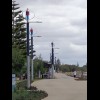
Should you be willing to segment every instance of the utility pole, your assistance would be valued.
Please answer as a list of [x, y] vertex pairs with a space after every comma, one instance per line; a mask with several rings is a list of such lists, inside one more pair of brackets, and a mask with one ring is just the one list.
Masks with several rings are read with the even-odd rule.
[[40, 36], [33, 36], [33, 31], [32, 27], [30, 31], [31, 33], [31, 79], [33, 82], [34, 78], [34, 70], [33, 61], [33, 57], [36, 56], [32, 54], [35, 52], [37, 51], [33, 50], [33, 37], [42, 37]]
[[52, 56], [50, 52], [50, 63], [52, 63]]
[[53, 42], [51, 43], [52, 49], [52, 78], [54, 78], [54, 47], [53, 49], [54, 43]]
[[55, 58], [55, 73], [57, 68], [56, 67], [57, 67], [56, 64], [56, 56]]
[[[27, 23], [26, 21], [27, 29], [27, 88], [30, 88], [31, 84], [30, 79], [30, 61], [29, 48], [30, 50], [29, 45], [29, 23], [43, 23], [41, 21], [29, 22], [29, 12], [27, 8], [26, 13], [26, 19]], [[35, 56], [34, 54], [33, 56]]]
[[30, 32], [31, 30], [31, 78], [32, 82], [34, 78], [34, 74], [33, 71], [34, 73], [33, 69], [34, 71], [33, 66], [33, 29], [31, 28]]
[[27, 88], [30, 88], [30, 62], [29, 49], [29, 12], [27, 8], [26, 12], [26, 16], [27, 24]]
[[[49, 78], [52, 78], [52, 67], [53, 66], [49, 67]], [[50, 52], [50, 65], [52, 62], [52, 56]]]

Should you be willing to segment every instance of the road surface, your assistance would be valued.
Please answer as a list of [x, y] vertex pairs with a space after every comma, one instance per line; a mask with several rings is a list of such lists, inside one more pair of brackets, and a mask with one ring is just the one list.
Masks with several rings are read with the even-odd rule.
[[77, 81], [73, 79], [75, 78], [64, 75], [66, 74], [59, 73], [55, 73], [55, 75], [56, 79], [45, 79], [33, 82], [32, 85], [37, 87], [39, 90], [43, 90], [47, 92], [48, 93], [48, 97], [47, 97], [42, 100], [87, 100], [87, 81]]

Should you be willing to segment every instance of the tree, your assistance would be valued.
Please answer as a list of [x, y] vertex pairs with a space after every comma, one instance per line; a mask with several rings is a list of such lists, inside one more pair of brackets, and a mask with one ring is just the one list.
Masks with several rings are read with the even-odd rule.
[[58, 72], [61, 64], [60, 59], [57, 59], [57, 65], [56, 63], [57, 68], [57, 72]]
[[79, 64], [78, 61], [76, 66], [79, 67]]
[[42, 75], [45, 71], [43, 60], [41, 56], [40, 54], [40, 56], [35, 58], [34, 61], [34, 74], [35, 78], [38, 74], [38, 77], [40, 72]]
[[73, 72], [75, 70], [80, 71], [81, 70], [80, 67], [79, 67], [76, 65], [63, 64], [60, 66], [60, 70], [63, 72]]
[[69, 66], [66, 64], [65, 65], [61, 65], [60, 68], [61, 71], [64, 72], [70, 72]]
[[26, 57], [26, 32], [25, 23], [23, 22], [25, 18], [24, 18], [21, 10], [18, 9], [21, 8], [16, 6], [20, 5], [15, 2], [17, 1], [12, 1], [12, 47], [16, 48], [16, 47], [20, 49], [23, 55]]
[[85, 72], [87, 71], [87, 63], [81, 67], [81, 70]]
[[24, 63], [25, 65], [25, 59], [21, 53], [21, 51], [17, 48], [12, 48], [12, 73], [14, 73], [18, 76], [20, 76], [23, 72], [22, 68], [23, 69], [25, 69]]
[[25, 73], [26, 69], [25, 65], [26, 53], [26, 32], [25, 23], [23, 22], [25, 18], [24, 18], [21, 10], [18, 9], [21, 8], [16, 6], [20, 5], [15, 2], [17, 1], [12, 1], [12, 73], [14, 73], [18, 76], [20, 76], [20, 74]]

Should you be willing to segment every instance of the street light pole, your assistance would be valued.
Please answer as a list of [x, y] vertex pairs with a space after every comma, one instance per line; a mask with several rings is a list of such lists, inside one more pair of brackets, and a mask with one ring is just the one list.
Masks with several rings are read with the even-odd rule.
[[55, 73], [56, 71], [56, 56], [55, 58]]
[[29, 12], [27, 8], [26, 12], [26, 16], [27, 24], [27, 88], [30, 88], [30, 63], [29, 50]]
[[33, 29], [31, 28], [30, 32], [31, 30], [31, 78], [32, 82], [34, 78], [34, 74], [33, 71], [34, 73], [33, 62]]
[[54, 78], [54, 47], [53, 49], [54, 43], [53, 42], [51, 43], [52, 49], [52, 78]]
[[34, 52], [33, 47], [33, 37], [42, 37], [40, 36], [33, 36], [33, 31], [32, 27], [30, 31], [31, 33], [31, 79], [33, 82], [34, 78], [34, 72], [33, 59], [33, 55], [34, 57], [33, 52]]

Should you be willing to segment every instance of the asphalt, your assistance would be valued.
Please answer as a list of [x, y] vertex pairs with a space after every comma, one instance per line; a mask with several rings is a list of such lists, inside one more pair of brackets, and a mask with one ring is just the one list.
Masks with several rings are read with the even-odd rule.
[[66, 76], [65, 74], [59, 73], [55, 73], [55, 78], [57, 79], [45, 79], [33, 82], [32, 85], [37, 87], [39, 90], [43, 90], [47, 92], [48, 93], [48, 97], [47, 97], [42, 100], [87, 100], [87, 81], [77, 81], [72, 77]]

